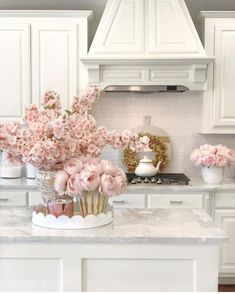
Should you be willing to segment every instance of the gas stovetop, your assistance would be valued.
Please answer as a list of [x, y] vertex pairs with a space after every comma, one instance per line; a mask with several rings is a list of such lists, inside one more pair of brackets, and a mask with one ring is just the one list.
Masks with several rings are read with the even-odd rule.
[[152, 177], [139, 177], [134, 174], [135, 173], [127, 173], [126, 175], [129, 183], [134, 184], [144, 184], [171, 185], [188, 185], [190, 180], [185, 174], [181, 173], [159, 173], [156, 175]]

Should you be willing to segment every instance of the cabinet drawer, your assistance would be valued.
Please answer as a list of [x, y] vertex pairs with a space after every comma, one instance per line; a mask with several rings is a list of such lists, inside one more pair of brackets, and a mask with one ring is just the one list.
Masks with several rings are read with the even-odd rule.
[[203, 208], [203, 204], [204, 196], [203, 194], [149, 194], [148, 197], [148, 208]]
[[224, 192], [222, 193], [216, 193], [215, 198], [215, 207], [218, 208], [235, 208], [235, 192]]
[[27, 206], [27, 192], [14, 192], [6, 190], [7, 191], [1, 191], [0, 194], [0, 206]]
[[42, 201], [41, 193], [36, 191], [35, 192], [31, 192], [27, 193], [29, 194], [29, 199], [28, 197], [29, 201], [29, 206], [32, 206], [37, 205], [43, 202]]
[[112, 197], [110, 198], [110, 202], [114, 207], [115, 208], [144, 208], [145, 206], [145, 195], [137, 194], [121, 194], [123, 195]]

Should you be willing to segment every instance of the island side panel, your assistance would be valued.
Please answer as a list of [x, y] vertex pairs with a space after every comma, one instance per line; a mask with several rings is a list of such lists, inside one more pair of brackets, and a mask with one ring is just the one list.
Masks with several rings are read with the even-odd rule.
[[0, 248], [0, 291], [125, 291], [217, 291], [218, 283], [218, 244], [199, 244], [195, 245], [175, 243], [169, 244], [149, 244], [127, 243], [123, 244], [89, 243], [45, 243], [21, 243], [1, 243]]

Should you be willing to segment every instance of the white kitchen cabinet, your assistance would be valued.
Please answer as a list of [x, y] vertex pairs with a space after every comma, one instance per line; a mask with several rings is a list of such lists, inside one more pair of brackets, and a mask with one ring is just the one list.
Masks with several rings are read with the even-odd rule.
[[123, 194], [118, 196], [112, 197], [110, 198], [110, 202], [116, 210], [117, 207], [118, 208], [145, 208], [145, 202], [146, 196], [142, 194]]
[[0, 120], [15, 119], [21, 120], [25, 106], [31, 103], [39, 104], [42, 96], [45, 91], [50, 90], [56, 91], [60, 94], [63, 106], [66, 110], [70, 106], [72, 97], [78, 94], [80, 89], [86, 87], [87, 81], [85, 68], [79, 59], [80, 55], [85, 55], [87, 52], [87, 32], [88, 20], [92, 13], [91, 11], [76, 11], [72, 12], [64, 11], [53, 12], [47, 11], [2, 11], [0, 14], [0, 61], [1, 65], [0, 70], [0, 97], [1, 103], [0, 116]]
[[33, 102], [39, 105], [42, 95], [46, 90], [51, 89], [59, 93], [62, 100], [63, 106], [67, 109], [69, 108], [72, 97], [78, 93], [78, 28], [76, 24], [71, 24], [65, 21], [58, 20], [57, 23], [53, 22], [53, 24], [44, 22], [40, 23], [36, 23], [32, 25], [32, 37], [31, 41], [32, 47], [32, 92]]
[[228, 237], [229, 239], [228, 243], [225, 243], [220, 246], [220, 257], [219, 268], [220, 276], [223, 277], [234, 277], [235, 275], [235, 249], [234, 251], [235, 245], [235, 209], [216, 209], [215, 212], [215, 220], [218, 225], [222, 228]]
[[36, 191], [30, 191], [28, 194], [28, 205], [30, 206], [34, 206], [39, 204], [42, 203], [42, 197], [40, 192]]
[[224, 277], [228, 278], [235, 277], [235, 250], [234, 252], [235, 244], [235, 192], [219, 192], [215, 194], [215, 211], [214, 215], [215, 221], [224, 231], [230, 240], [226, 243], [221, 244], [220, 249], [220, 260], [219, 264], [220, 268], [219, 270], [220, 274], [220, 277]]
[[16, 23], [2, 23], [0, 20], [0, 99], [1, 103], [0, 112], [0, 118], [6, 120], [12, 119], [16, 120], [22, 117], [22, 113], [24, 106], [30, 102], [30, 25], [22, 23], [14, 24]]
[[148, 204], [148, 208], [205, 208], [207, 209], [206, 205], [207, 203], [206, 201], [209, 196], [205, 193], [197, 193], [199, 194], [191, 193], [186, 194], [182, 193], [173, 194], [175, 193], [170, 193], [168, 194], [150, 194], [149, 193], [147, 202]]
[[25, 191], [10, 191], [6, 189], [7, 190], [1, 190], [0, 193], [0, 207], [3, 206], [27, 206], [27, 192]]
[[212, 133], [235, 134], [235, 96], [234, 91], [235, 69], [235, 61], [234, 57], [235, 47], [235, 13], [227, 12], [202, 12], [200, 18], [203, 24], [202, 29], [204, 37], [204, 43], [207, 54], [215, 57], [215, 61], [209, 65], [208, 74], [208, 90], [203, 92], [202, 133]]

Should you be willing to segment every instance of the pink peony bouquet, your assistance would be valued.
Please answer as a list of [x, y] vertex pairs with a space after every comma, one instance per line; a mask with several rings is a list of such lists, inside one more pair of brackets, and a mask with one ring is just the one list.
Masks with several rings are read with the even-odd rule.
[[121, 194], [125, 192], [127, 188], [127, 181], [125, 173], [116, 165], [110, 161], [106, 160], [100, 160], [97, 158], [89, 158], [81, 157], [79, 158], [72, 158], [65, 163], [64, 168], [56, 172], [54, 183], [54, 187], [60, 197], [61, 196], [65, 197], [68, 196], [74, 198], [75, 202], [79, 207], [79, 214], [84, 217], [90, 214], [95, 215], [102, 213], [106, 213], [110, 208], [108, 204], [108, 199], [109, 197]]
[[213, 167], [211, 166], [224, 167], [230, 165], [235, 165], [235, 150], [227, 147], [223, 145], [216, 145], [214, 146], [212, 145], [205, 144], [200, 146], [200, 148], [194, 150], [191, 154], [190, 159], [194, 164], [196, 166]]
[[5, 151], [9, 160], [26, 163], [30, 163], [36, 167], [43, 170], [57, 170], [63, 166], [69, 159], [84, 156], [88, 158], [98, 157], [105, 146], [109, 145], [116, 149], [129, 147], [134, 151], [148, 150], [149, 138], [144, 136], [138, 139], [138, 135], [125, 130], [121, 133], [114, 130], [109, 130], [105, 127], [97, 127], [94, 117], [85, 114], [91, 107], [95, 100], [99, 95], [99, 90], [96, 85], [92, 85], [85, 90], [80, 97], [74, 97], [71, 109], [62, 113], [62, 109], [59, 96], [56, 92], [50, 91], [46, 92], [42, 99], [41, 106], [31, 105], [26, 108], [24, 118], [24, 126], [16, 122], [11, 122], [0, 125], [0, 149]]
[[117, 195], [121, 194], [125, 192], [127, 187], [127, 181], [125, 173], [116, 165], [112, 162], [107, 160], [100, 160], [96, 158], [85, 159], [74, 158], [66, 162], [63, 169], [56, 172], [54, 186], [59, 195], [68, 195], [72, 197], [77, 196], [81, 196], [85, 192], [92, 192], [97, 190], [102, 195], [108, 197]]

